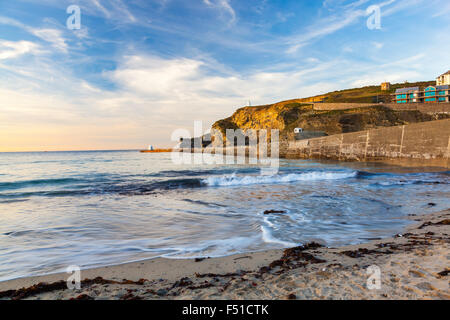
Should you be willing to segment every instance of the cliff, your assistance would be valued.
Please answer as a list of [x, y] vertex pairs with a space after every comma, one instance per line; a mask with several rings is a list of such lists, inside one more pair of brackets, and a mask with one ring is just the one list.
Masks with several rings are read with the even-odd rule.
[[394, 110], [383, 105], [377, 105], [352, 108], [341, 110], [319, 110], [312, 104], [305, 103], [300, 99], [296, 99], [263, 106], [245, 107], [238, 109], [231, 117], [220, 120], [213, 124], [213, 129], [219, 130], [225, 138], [226, 129], [276, 129], [280, 130], [280, 139], [285, 140], [294, 140], [294, 128], [298, 127], [308, 131], [322, 131], [330, 135], [360, 131], [383, 127], [397, 126], [434, 120], [439, 119], [448, 118], [448, 115], [442, 114], [437, 116], [423, 113], [417, 110]]

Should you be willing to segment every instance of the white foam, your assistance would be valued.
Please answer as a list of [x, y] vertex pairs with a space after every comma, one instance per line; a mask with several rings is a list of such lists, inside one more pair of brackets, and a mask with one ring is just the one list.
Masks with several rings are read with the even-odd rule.
[[264, 219], [263, 219], [266, 224], [270, 227], [273, 227], [274, 225], [271, 221], [270, 222], [268, 217], [264, 217]]
[[263, 226], [261, 226], [262, 238], [265, 243], [275, 243], [283, 245], [284, 247], [288, 247], [289, 248], [298, 246], [298, 244], [292, 242], [288, 242], [275, 238], [272, 234], [269, 229]]
[[243, 248], [251, 248], [259, 239], [258, 233], [250, 237], [233, 237], [225, 239], [210, 240], [186, 247], [170, 247], [171, 253], [163, 254], [162, 257], [170, 259], [188, 259], [196, 257], [203, 257], [207, 256], [212, 258], [216, 257], [220, 257], [246, 252]]
[[343, 179], [355, 177], [358, 173], [356, 171], [348, 172], [327, 172], [313, 171], [315, 172], [295, 173], [284, 175], [262, 176], [237, 176], [234, 174], [228, 176], [214, 177], [210, 177], [202, 181], [209, 186], [231, 186], [240, 185], [263, 184], [271, 184], [286, 183], [298, 181], [330, 180]]

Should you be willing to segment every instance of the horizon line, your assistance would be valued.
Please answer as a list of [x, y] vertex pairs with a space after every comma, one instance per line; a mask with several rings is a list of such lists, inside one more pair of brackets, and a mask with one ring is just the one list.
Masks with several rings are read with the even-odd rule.
[[104, 152], [125, 151], [138, 151], [142, 149], [137, 149], [133, 148], [131, 149], [90, 149], [70, 150], [36, 150], [32, 151], [28, 150], [24, 151], [0, 151], [0, 153], [46, 153], [67, 152]]

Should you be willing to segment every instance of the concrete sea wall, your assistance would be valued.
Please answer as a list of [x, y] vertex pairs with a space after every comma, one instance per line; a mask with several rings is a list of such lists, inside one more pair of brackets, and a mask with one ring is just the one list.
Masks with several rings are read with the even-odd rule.
[[407, 104], [386, 104], [384, 105], [394, 110], [417, 110], [424, 113], [450, 113], [450, 103], [411, 103]]
[[450, 119], [426, 122], [394, 127], [387, 127], [358, 132], [349, 133], [298, 141], [291, 141], [287, 147], [286, 154], [286, 158], [305, 158], [328, 159], [354, 161], [364, 161], [394, 159], [439, 160], [445, 167], [449, 167], [450, 147]]

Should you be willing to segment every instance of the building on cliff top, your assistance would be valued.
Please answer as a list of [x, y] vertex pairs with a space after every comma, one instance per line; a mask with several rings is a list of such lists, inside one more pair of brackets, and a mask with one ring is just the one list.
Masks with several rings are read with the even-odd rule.
[[449, 102], [450, 92], [450, 85], [441, 85], [437, 86], [431, 86], [427, 87], [422, 90], [418, 87], [405, 88], [397, 89], [393, 97], [393, 101], [396, 103], [436, 103]]
[[437, 77], [436, 81], [436, 85], [439, 86], [446, 85], [450, 85], [450, 69], [449, 71], [443, 74], [438, 77]]
[[381, 85], [381, 90], [384, 91], [389, 91], [390, 89], [390, 82], [383, 82]]
[[450, 102], [450, 71], [447, 72], [436, 78], [436, 86], [430, 86], [422, 89], [422, 90], [418, 87], [403, 88], [397, 89], [395, 93], [391, 95], [394, 103], [435, 103]]

